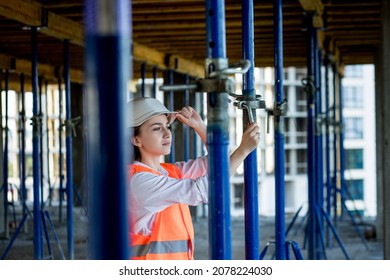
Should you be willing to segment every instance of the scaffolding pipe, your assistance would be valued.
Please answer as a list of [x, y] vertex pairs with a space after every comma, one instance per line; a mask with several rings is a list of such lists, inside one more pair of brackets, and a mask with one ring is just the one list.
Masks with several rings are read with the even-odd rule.
[[[331, 172], [330, 165], [331, 167], [330, 146], [330, 99], [329, 76], [329, 59], [328, 54], [325, 54], [324, 60], [325, 74], [325, 162], [326, 184], [326, 203], [325, 207], [327, 215], [331, 217], [331, 196], [332, 196]], [[326, 237], [326, 242], [327, 246], [331, 246], [332, 239], [330, 237], [330, 228], [331, 227], [327, 226]]]
[[[275, 207], [276, 205], [275, 213], [275, 256], [277, 260], [286, 260], [286, 242], [285, 238], [286, 234], [285, 223], [285, 206], [284, 177], [285, 173], [284, 142], [284, 118], [275, 114], [274, 117], [274, 128], [275, 150]], [[275, 75], [275, 103], [277, 107], [284, 102], [283, 85], [283, 33], [282, 0], [274, 0], [274, 53]]]
[[[219, 260], [232, 259], [231, 235], [230, 198], [229, 169], [229, 157], [228, 153], [229, 139], [228, 93], [220, 92], [208, 92], [208, 110], [207, 119], [208, 121], [207, 134], [209, 177], [209, 228], [210, 250], [210, 259]], [[227, 68], [225, 24], [225, 4], [223, 0], [206, 0], [206, 31], [207, 47], [206, 73], [208, 77], [213, 72]]]
[[156, 98], [157, 92], [157, 68], [155, 65], [152, 70], [153, 79], [153, 83], [152, 96], [154, 98]]
[[[170, 162], [170, 163], [174, 163], [175, 161], [175, 150], [176, 152], [175, 145], [175, 132], [173, 128], [171, 131], [171, 152], [169, 156]], [[170, 111], [174, 111], [174, 91], [172, 90], [171, 89], [168, 93], [168, 108]], [[174, 73], [172, 69], [168, 69], [166, 73], [167, 77], [166, 76], [168, 85], [173, 85], [174, 83]]]
[[65, 93], [66, 119], [66, 167], [67, 183], [66, 187], [67, 209], [67, 230], [68, 252], [68, 259], [73, 260], [74, 258], [74, 243], [73, 220], [73, 173], [72, 150], [72, 129], [74, 129], [74, 124], [72, 123], [71, 110], [71, 100], [70, 77], [70, 68], [69, 45], [69, 40], [64, 40], [63, 44], [64, 46], [64, 73], [63, 71], [65, 89]]
[[91, 210], [90, 245], [92, 259], [108, 259], [113, 260], [128, 259], [130, 255], [128, 234], [127, 199], [126, 191], [127, 179], [126, 167], [129, 162], [128, 145], [129, 133], [126, 127], [125, 114], [127, 98], [127, 83], [130, 77], [129, 72], [131, 58], [130, 49], [130, 29], [131, 1], [123, 0], [103, 0], [99, 1], [85, 0], [86, 46], [86, 93], [88, 105], [88, 131], [89, 155], [88, 162], [89, 172], [88, 177], [89, 187], [92, 197], [90, 204]]
[[62, 86], [62, 82], [61, 78], [58, 78], [58, 87], [59, 109], [59, 113], [58, 120], [59, 126], [58, 130], [59, 136], [59, 185], [59, 221], [61, 224], [62, 220], [62, 211], [64, 196], [64, 187], [63, 178], [64, 180], [63, 171], [63, 166], [62, 145], [63, 147], [62, 140], [62, 111], [63, 107]]
[[315, 133], [314, 135], [315, 127], [315, 102], [314, 98], [315, 90], [315, 64], [316, 66], [315, 57], [315, 44], [314, 39], [317, 33], [313, 25], [314, 12], [306, 12], [307, 35], [306, 33], [307, 39], [307, 84], [306, 86], [307, 90], [307, 112], [308, 116], [307, 127], [307, 161], [308, 183], [308, 223], [307, 227], [308, 239], [308, 259], [314, 260], [316, 257], [315, 251], [317, 246], [316, 227], [316, 176], [315, 145]]
[[[189, 127], [185, 125], [184, 127], [183, 125], [184, 133], [184, 160], [187, 161], [188, 161], [189, 157]], [[184, 105], [185, 107], [189, 106], [189, 91], [187, 88], [184, 93]], [[190, 81], [189, 76], [187, 73], [185, 76], [185, 84], [189, 84]]]
[[336, 65], [334, 62], [332, 66], [333, 72], [333, 77], [332, 81], [333, 91], [333, 120], [334, 124], [333, 135], [333, 166], [334, 164], [333, 171], [333, 210], [334, 212], [333, 217], [334, 221], [334, 225], [337, 226], [337, 215], [338, 217], [337, 208], [338, 210], [337, 201], [337, 197], [338, 165], [338, 149], [337, 151], [338, 145], [338, 134], [337, 129], [338, 131], [337, 109], [337, 70]]
[[143, 61], [143, 63], [141, 63], [141, 96], [144, 97], [145, 97], [145, 87], [146, 71], [146, 65]]
[[37, 55], [38, 57], [37, 42], [37, 27], [31, 27], [31, 55], [32, 53], [31, 62], [32, 71], [31, 76], [32, 82], [33, 104], [33, 136], [32, 140], [33, 152], [33, 196], [34, 200], [33, 203], [34, 237], [34, 258], [38, 260], [43, 260], [43, 248], [42, 225], [40, 210], [40, 187], [41, 183], [40, 178], [40, 169], [39, 148], [40, 138], [41, 120], [39, 115], [38, 106], [38, 62]]
[[[257, 151], [256, 149], [248, 155], [244, 161], [244, 196], [245, 218], [245, 255], [247, 260], [254, 260], [259, 258], [260, 246], [259, 228], [258, 207], [258, 183], [257, 160]], [[252, 99], [256, 98], [254, 83], [254, 21], [253, 0], [244, 0], [242, 3], [242, 49], [243, 59], [250, 61], [251, 66], [243, 77], [243, 94], [244, 98]], [[243, 125], [244, 131], [250, 122], [248, 114], [243, 113]], [[256, 110], [247, 108], [247, 109], [252, 111], [253, 118], [256, 122]]]
[[[9, 115], [8, 117], [9, 107], [8, 101], [9, 81], [9, 71], [10, 70], [6, 69], [4, 74], [5, 90], [5, 125], [4, 129], [5, 133], [4, 144], [3, 170], [3, 177], [4, 211], [4, 229], [5, 237], [9, 239], [8, 211], [8, 186], [9, 182], [8, 161], [8, 121]], [[2, 124], [2, 119], [1, 122]]]
[[343, 108], [343, 99], [342, 76], [339, 72], [338, 74], [338, 78], [339, 98], [339, 143], [340, 165], [340, 188], [341, 204], [342, 202], [341, 208], [341, 212], [342, 218], [345, 213], [343, 205], [345, 202], [347, 189], [346, 191], [345, 174], [345, 159], [344, 138], [344, 133], [345, 133], [344, 129]]
[[[323, 146], [322, 111], [322, 102], [321, 79], [321, 65], [322, 53], [318, 46], [318, 38], [317, 33], [313, 39], [315, 43], [314, 47], [315, 57], [315, 100], [315, 140], [316, 180], [316, 207], [323, 208], [323, 202], [324, 198], [323, 191], [324, 185], [323, 172], [324, 168], [323, 163]], [[317, 211], [318, 214], [316, 235], [323, 241], [323, 231], [324, 225], [323, 216], [321, 211]], [[323, 259], [322, 250], [318, 249], [316, 259]], [[317, 248], [319, 243], [317, 242]]]
[[46, 135], [47, 151], [46, 156], [47, 168], [46, 173], [47, 171], [47, 181], [49, 192], [49, 204], [51, 207], [52, 203], [52, 193], [53, 189], [51, 184], [50, 171], [50, 147], [49, 142], [50, 144], [49, 135], [49, 126], [48, 107], [48, 83], [49, 82], [45, 81], [45, 94], [46, 100], [45, 104], [46, 108]]
[[41, 125], [39, 129], [40, 138], [39, 139], [39, 151], [40, 169], [40, 183], [41, 181], [40, 190], [40, 197], [41, 209], [45, 208], [44, 207], [44, 174], [43, 169], [44, 165], [43, 154], [43, 121], [42, 100], [42, 96], [43, 92], [42, 88], [43, 78], [44, 77], [40, 76], [38, 78], [38, 108], [39, 113], [38, 113], [41, 119]]
[[25, 149], [26, 145], [25, 140], [25, 131], [26, 127], [25, 120], [26, 115], [25, 114], [25, 88], [24, 90], [25, 77], [22, 72], [20, 75], [20, 101], [21, 105], [20, 112], [20, 128], [19, 126], [20, 132], [20, 148], [19, 159], [20, 165], [19, 163], [20, 169], [20, 183], [22, 206], [22, 211], [24, 216], [27, 212], [26, 199], [27, 199], [26, 184], [26, 154]]

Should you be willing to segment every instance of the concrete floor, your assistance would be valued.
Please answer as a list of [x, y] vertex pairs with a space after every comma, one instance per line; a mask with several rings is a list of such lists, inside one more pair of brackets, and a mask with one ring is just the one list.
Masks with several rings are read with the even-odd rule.
[[[371, 239], [367, 240], [367, 248], [350, 221], [348, 217], [338, 223], [336, 231], [340, 237], [345, 250], [351, 259], [356, 260], [379, 260], [383, 259], [383, 244], [375, 239]], [[74, 252], [75, 259], [89, 259], [88, 254], [88, 220], [82, 208], [74, 208], [74, 235], [75, 239]], [[22, 231], [16, 238], [5, 259], [12, 260], [30, 260], [34, 259], [34, 250], [32, 234], [32, 221], [28, 220], [27, 232]], [[49, 211], [54, 227], [56, 233], [60, 241], [60, 246], [55, 242], [54, 231], [49, 231], [52, 251], [52, 255], [54, 259], [68, 259], [67, 246], [67, 231], [66, 220], [60, 223], [58, 219], [58, 208], [54, 208]], [[195, 236], [195, 259], [200, 260], [205, 260], [209, 259], [208, 225], [208, 219], [198, 217], [194, 220]], [[235, 260], [245, 260], [245, 227], [243, 217], [233, 217], [231, 225], [232, 231], [232, 255]], [[274, 219], [269, 217], [260, 217], [260, 251], [270, 242], [274, 241], [275, 234]], [[307, 259], [308, 253], [304, 245], [304, 237], [303, 230], [298, 228], [299, 218], [288, 236], [287, 241], [297, 241], [304, 259]], [[327, 247], [325, 251], [326, 259], [333, 260], [343, 260], [348, 259], [335, 239], [333, 237], [332, 242], [332, 247]], [[3, 255], [7, 247], [10, 243], [10, 239], [4, 239], [3, 235], [0, 241], [0, 255]], [[274, 252], [274, 245], [271, 243], [264, 259], [272, 259]], [[359, 227], [368, 235], [370, 233], [370, 227]], [[45, 244], [45, 257], [49, 258], [46, 241]], [[290, 222], [290, 219], [286, 218], [286, 229]], [[10, 228], [10, 237], [12, 237], [14, 229]], [[365, 223], [371, 224], [374, 221], [365, 221]], [[292, 252], [290, 258], [295, 259]], [[66, 217], [65, 209], [62, 214]]]

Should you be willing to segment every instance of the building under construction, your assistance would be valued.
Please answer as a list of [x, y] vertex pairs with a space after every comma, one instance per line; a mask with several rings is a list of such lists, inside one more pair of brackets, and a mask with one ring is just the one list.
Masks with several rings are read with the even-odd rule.
[[[326, 248], [338, 245], [346, 259], [352, 259], [343, 241], [341, 221], [345, 221], [366, 247], [368, 237], [374, 236], [380, 247], [379, 258], [390, 259], [390, 207], [385, 201], [390, 200], [390, 172], [386, 168], [390, 137], [385, 125], [390, 115], [385, 109], [390, 100], [385, 93], [390, 93], [390, 19], [390, 2], [383, 0], [284, 0], [264, 1], [242, 0], [165, 0], [104, 0], [94, 1], [0, 0], [0, 107], [2, 136], [0, 140], [0, 226], [2, 259], [7, 259], [12, 247], [27, 236], [33, 250], [32, 259], [54, 258], [50, 246], [53, 232], [63, 259], [75, 259], [75, 233], [80, 222], [73, 217], [80, 211], [87, 217], [89, 259], [128, 259], [130, 255], [128, 231], [127, 170], [131, 153], [126, 122], [128, 100], [141, 96], [157, 97], [172, 111], [188, 106], [194, 107], [207, 121], [207, 150], [191, 129], [178, 125], [174, 127], [172, 153], [164, 159], [168, 162], [183, 161], [207, 154], [209, 167], [209, 205], [190, 209], [194, 219], [201, 216], [209, 226], [199, 228], [207, 231], [208, 259], [232, 259], [232, 215], [243, 215], [244, 259], [263, 260], [272, 245], [275, 259], [327, 259]], [[229, 178], [229, 155], [250, 122], [259, 122], [262, 130], [262, 145], [246, 158], [239, 175]], [[373, 65], [373, 92], [344, 91], [343, 82], [348, 72], [362, 65]], [[345, 119], [350, 102], [363, 106], [362, 95], [373, 94], [373, 109], [365, 113], [374, 119], [370, 139], [361, 135], [359, 118]], [[368, 195], [350, 195], [348, 182], [361, 191], [373, 194], [376, 205], [368, 211], [352, 202], [364, 202]], [[262, 243], [262, 214], [272, 219], [272, 243]], [[368, 187], [363, 180], [353, 180], [347, 167], [364, 168], [366, 175], [374, 178]], [[363, 161], [363, 152], [344, 138], [359, 138], [361, 147], [373, 146], [371, 162]], [[301, 222], [305, 241], [292, 241], [289, 234], [294, 224]], [[269, 191], [270, 180], [272, 184], [273, 206], [264, 210], [262, 200]], [[55, 233], [57, 224], [67, 228], [63, 241]], [[367, 231], [367, 213], [374, 213]], [[290, 179], [298, 173], [300, 180]], [[358, 80], [368, 76], [362, 73]]]

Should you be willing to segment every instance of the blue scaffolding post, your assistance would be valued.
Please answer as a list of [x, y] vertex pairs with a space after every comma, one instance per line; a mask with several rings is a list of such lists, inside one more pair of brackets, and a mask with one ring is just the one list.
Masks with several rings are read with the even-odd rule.
[[141, 64], [141, 71], [140, 69], [141, 73], [141, 96], [144, 97], [145, 97], [145, 87], [146, 71], [146, 63], [144, 62], [142, 63]]
[[[317, 222], [317, 235], [319, 239], [322, 243], [324, 249], [323, 227], [324, 229], [323, 216], [319, 209], [323, 209], [324, 191], [324, 186], [323, 171], [324, 167], [323, 162], [323, 139], [322, 116], [322, 100], [321, 81], [321, 77], [322, 53], [318, 46], [318, 37], [317, 34], [314, 38], [315, 46], [315, 90], [315, 132], [315, 139], [316, 181], [316, 200]], [[324, 257], [321, 250], [317, 250], [317, 254], [316, 259], [323, 259]], [[318, 246], [319, 242], [318, 241], [317, 248]]]
[[68, 252], [68, 259], [74, 259], [74, 244], [73, 221], [73, 174], [72, 151], [72, 133], [74, 128], [74, 124], [71, 115], [71, 101], [70, 78], [70, 69], [69, 46], [69, 40], [64, 40], [63, 44], [64, 46], [64, 73], [63, 71], [65, 90], [66, 120], [66, 167], [67, 183], [66, 187], [67, 209], [67, 230]]
[[156, 98], [157, 92], [157, 68], [155, 65], [152, 70], [153, 79], [153, 83], [152, 96], [154, 98]]
[[42, 99], [43, 91], [42, 87], [43, 81], [43, 76], [39, 76], [38, 79], [38, 115], [40, 116], [41, 120], [41, 124], [39, 132], [40, 135], [39, 140], [39, 150], [40, 170], [39, 168], [40, 180], [41, 183], [40, 188], [40, 197], [41, 209], [44, 209], [44, 175], [43, 168], [44, 164], [43, 159], [43, 118]]
[[338, 130], [337, 107], [337, 70], [336, 63], [333, 63], [332, 67], [333, 73], [332, 85], [333, 89], [333, 121], [334, 125], [333, 134], [333, 185], [332, 183], [333, 189], [333, 211], [334, 211], [333, 215], [334, 225], [337, 226], [338, 208], [337, 200], [338, 188], [338, 178], [339, 174], [338, 157]]
[[343, 111], [343, 102], [342, 93], [343, 95], [342, 86], [342, 76], [339, 72], [338, 75], [338, 84], [339, 94], [338, 98], [339, 104], [339, 144], [340, 166], [340, 188], [341, 204], [342, 202], [341, 208], [341, 212], [342, 218], [345, 213], [344, 209], [346, 197], [346, 193], [345, 174], [345, 159], [344, 138], [344, 132]]
[[[9, 107], [8, 104], [9, 78], [9, 71], [10, 70], [6, 69], [4, 74], [5, 86], [5, 125], [4, 129], [5, 133], [4, 142], [4, 147], [3, 170], [3, 186], [2, 186], [4, 198], [4, 228], [5, 238], [9, 238], [8, 212], [8, 183], [9, 185], [8, 159], [8, 110]], [[2, 124], [2, 120], [0, 120], [0, 128]], [[0, 99], [1, 97], [1, 91], [0, 93]]]
[[62, 220], [62, 212], [64, 197], [64, 187], [63, 178], [64, 180], [63, 171], [63, 160], [62, 149], [63, 145], [62, 140], [62, 117], [63, 103], [62, 86], [62, 82], [61, 78], [58, 78], [58, 89], [59, 111], [58, 122], [59, 126], [58, 130], [59, 150], [59, 202], [59, 221], [61, 224]]
[[[332, 204], [331, 206], [332, 196], [331, 168], [330, 145], [330, 99], [329, 76], [329, 55], [325, 54], [324, 60], [325, 74], [325, 162], [326, 184], [326, 205], [325, 207], [327, 215], [329, 216], [333, 215], [331, 213]], [[326, 242], [327, 246], [331, 246], [332, 240], [330, 234], [330, 230], [329, 225], [326, 229]]]
[[126, 166], [129, 162], [129, 133], [126, 128], [126, 121], [127, 83], [130, 77], [129, 72], [131, 57], [130, 51], [131, 1], [123, 0], [107, 0], [97, 1], [90, 0], [85, 1], [86, 45], [86, 94], [88, 105], [88, 135], [89, 151], [88, 166], [89, 170], [88, 179], [89, 187], [92, 198], [90, 202], [92, 220], [90, 229], [91, 241], [91, 259], [107, 259], [116, 260], [129, 258], [129, 247], [126, 187], [127, 181]]
[[274, 0], [274, 53], [275, 75], [275, 101], [273, 113], [274, 117], [274, 128], [275, 150], [275, 214], [275, 257], [279, 260], [286, 260], [286, 242], [285, 237], [286, 233], [285, 224], [285, 206], [284, 177], [285, 173], [284, 142], [284, 120], [285, 110], [282, 109], [286, 101], [284, 98], [283, 89], [283, 31], [282, 4], [282, 0]]
[[[174, 163], [175, 161], [175, 132], [173, 128], [171, 131], [172, 136], [171, 137], [171, 152], [169, 156], [170, 163]], [[172, 90], [171, 89], [168, 93], [168, 108], [170, 111], [174, 111], [174, 91]], [[167, 76], [167, 82], [169, 85], [173, 85], [174, 83], [174, 73], [172, 69], [168, 69], [166, 74]]]
[[[190, 141], [189, 134], [189, 127], [187, 126], [183, 126], [184, 133], [183, 131], [184, 137], [184, 159], [186, 162], [189, 158], [189, 139]], [[189, 106], [189, 89], [186, 89], [184, 93], [184, 105], [185, 107]], [[187, 73], [184, 78], [185, 78], [185, 84], [189, 84], [190, 80], [189, 76]]]
[[22, 208], [23, 216], [27, 214], [27, 210], [26, 201], [27, 197], [26, 184], [26, 159], [25, 154], [26, 156], [25, 149], [26, 145], [25, 140], [25, 133], [26, 127], [25, 120], [26, 116], [25, 111], [25, 88], [24, 90], [25, 77], [22, 72], [20, 75], [20, 111], [19, 116], [20, 116], [19, 120], [20, 140], [20, 148], [19, 159], [20, 175], [19, 173], [20, 181], [20, 188], [22, 204]]
[[307, 100], [307, 113], [308, 117], [307, 124], [307, 161], [308, 183], [308, 222], [307, 226], [308, 242], [308, 259], [312, 260], [316, 259], [317, 239], [316, 232], [317, 234], [316, 207], [316, 171], [315, 148], [315, 86], [316, 88], [315, 79], [315, 67], [316, 63], [315, 59], [316, 57], [315, 38], [317, 34], [316, 30], [313, 25], [313, 18], [315, 13], [310, 11], [305, 13], [306, 19], [306, 32], [307, 46], [306, 50], [307, 54], [307, 78], [305, 86], [306, 86]]
[[[47, 144], [47, 150], [46, 154], [47, 168], [46, 173], [47, 171], [47, 181], [49, 192], [48, 198], [49, 200], [49, 206], [52, 206], [53, 191], [53, 187], [51, 183], [50, 172], [50, 146], [51, 145]], [[48, 107], [48, 83], [46, 79], [45, 84], [45, 90], [46, 101], [45, 103], [47, 115], [46, 113], [46, 143], [50, 143], [49, 136], [49, 126]]]
[[[232, 259], [231, 235], [230, 199], [229, 160], [228, 150], [229, 142], [228, 92], [208, 92], [208, 112], [207, 116], [208, 122], [207, 134], [209, 177], [209, 228], [210, 250], [210, 259], [219, 260], [228, 259]], [[225, 4], [223, 0], [206, 0], [206, 35], [207, 43], [206, 76], [210, 77], [213, 72], [228, 68], [228, 61], [226, 55], [225, 12]]]
[[[244, 161], [244, 183], [245, 227], [245, 249], [246, 259], [250, 260], [259, 259], [260, 244], [260, 240], [258, 210], [258, 181], [257, 158], [257, 149], [250, 153]], [[247, 101], [256, 100], [256, 96], [254, 84], [254, 21], [253, 0], [244, 0], [242, 3], [242, 41], [243, 59], [250, 61], [251, 65], [246, 74], [243, 75], [243, 99]], [[246, 106], [247, 114], [243, 114], [243, 124], [244, 130], [248, 125], [252, 121], [256, 121], [256, 110]], [[252, 114], [252, 120], [249, 118], [249, 114]]]
[[40, 170], [39, 145], [40, 141], [41, 119], [39, 115], [38, 106], [38, 62], [37, 58], [38, 54], [37, 47], [37, 27], [31, 27], [31, 54], [32, 52], [31, 63], [32, 70], [31, 77], [32, 82], [33, 104], [33, 115], [32, 119], [33, 129], [33, 136], [32, 140], [33, 152], [33, 203], [34, 237], [34, 258], [38, 260], [43, 259], [43, 249], [42, 226], [40, 207]]

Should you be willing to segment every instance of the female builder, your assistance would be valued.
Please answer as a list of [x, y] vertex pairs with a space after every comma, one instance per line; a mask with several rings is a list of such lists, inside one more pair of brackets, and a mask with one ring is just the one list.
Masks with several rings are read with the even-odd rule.
[[[131, 259], [178, 260], [193, 260], [194, 248], [194, 231], [188, 205], [197, 205], [208, 202], [207, 156], [185, 162], [169, 163], [160, 163], [161, 156], [168, 155], [171, 150], [171, 135], [170, 126], [175, 118], [194, 129], [206, 145], [206, 125], [196, 111], [190, 107], [185, 107], [177, 112], [171, 112], [157, 99], [145, 97], [133, 99], [130, 103], [132, 113], [128, 120], [128, 126], [133, 128], [133, 134], [131, 141], [134, 147], [134, 161], [129, 167], [129, 208], [131, 251]], [[234, 174], [237, 168], [246, 157], [258, 144], [260, 140], [259, 126], [254, 122], [245, 130], [240, 145], [230, 156], [230, 174]]]

